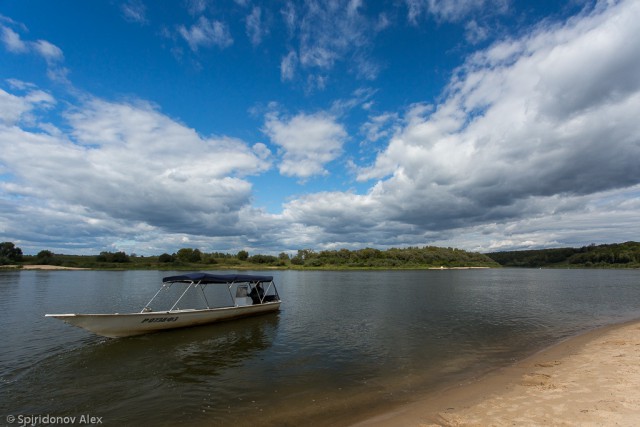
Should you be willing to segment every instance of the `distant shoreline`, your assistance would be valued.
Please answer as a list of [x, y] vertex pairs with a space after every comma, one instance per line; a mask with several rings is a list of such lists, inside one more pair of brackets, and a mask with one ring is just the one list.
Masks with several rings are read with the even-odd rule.
[[[0, 270], [88, 270], [104, 270], [104, 268], [94, 268], [70, 267], [51, 265], [40, 264], [36, 265], [4, 265], [0, 266]], [[417, 270], [457, 270], [488, 269], [496, 267], [476, 266], [468, 266], [448, 267], [440, 266], [440, 267], [394, 268], [377, 268], [355, 267], [340, 268], [335, 270]], [[327, 270], [327, 268], [310, 268], [296, 269], [270, 266], [264, 267], [256, 266], [248, 269], [261, 270], [295, 270], [300, 271]], [[237, 266], [220, 266], [217, 268], [206, 268], [205, 270], [247, 270], [246, 266], [241, 267]], [[126, 270], [149, 270], [147, 269], [124, 268]], [[203, 270], [202, 268], [187, 269], [190, 270]], [[183, 268], [176, 268], [176, 270], [186, 270]], [[124, 269], [120, 266], [116, 269], [120, 270]]]
[[187, 266], [183, 265], [177, 266], [147, 266], [143, 267], [126, 265], [83, 267], [74, 267], [40, 264], [29, 264], [21, 265], [13, 264], [11, 265], [0, 265], [0, 271], [23, 270], [37, 270], [54, 271], [58, 270], [79, 271], [89, 270], [104, 271], [143, 271], [147, 270], [162, 271], [220, 271], [233, 270], [244, 271], [248, 270], [263, 271], [269, 270], [280, 271], [383, 271], [391, 270], [404, 271], [413, 271], [420, 270], [424, 271], [451, 270], [481, 270], [507, 268], [526, 270], [551, 269], [619, 269], [638, 270], [638, 267], [622, 267], [613, 265], [593, 267], [577, 266], [533, 267], [489, 266], [457, 266], [453, 267], [435, 266], [378, 267], [374, 266], [369, 267], [353, 266], [340, 266], [303, 267], [260, 265], [199, 265]]
[[59, 266], [51, 265], [46, 265], [42, 264], [40, 265], [6, 265], [0, 266], [0, 269], [17, 270], [90, 270], [90, 268], [70, 267]]

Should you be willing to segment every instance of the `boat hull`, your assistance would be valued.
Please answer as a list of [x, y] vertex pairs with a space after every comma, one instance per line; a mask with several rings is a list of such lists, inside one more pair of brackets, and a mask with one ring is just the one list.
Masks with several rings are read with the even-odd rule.
[[179, 310], [159, 312], [150, 312], [119, 314], [46, 314], [45, 316], [59, 319], [74, 326], [82, 328], [99, 335], [112, 338], [140, 335], [164, 330], [201, 325], [245, 317], [258, 315], [279, 310], [280, 301], [252, 305], [196, 310]]

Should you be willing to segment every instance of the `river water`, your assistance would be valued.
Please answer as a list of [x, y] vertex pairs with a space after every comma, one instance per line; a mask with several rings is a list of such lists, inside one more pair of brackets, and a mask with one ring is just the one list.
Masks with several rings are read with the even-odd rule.
[[391, 407], [414, 400], [418, 396], [505, 365], [573, 335], [603, 325], [640, 317], [640, 270], [564, 270], [494, 269], [486, 270], [374, 271], [290, 271], [250, 272], [273, 275], [283, 303], [280, 312], [224, 323], [120, 339], [105, 339], [43, 315], [47, 313], [99, 312], [138, 312], [159, 288], [162, 277], [178, 273], [153, 271], [0, 271], [0, 425], [32, 421], [39, 426], [55, 417], [76, 417], [76, 425], [92, 416], [103, 425], [249, 425], [254, 426], [344, 425], [375, 408]]

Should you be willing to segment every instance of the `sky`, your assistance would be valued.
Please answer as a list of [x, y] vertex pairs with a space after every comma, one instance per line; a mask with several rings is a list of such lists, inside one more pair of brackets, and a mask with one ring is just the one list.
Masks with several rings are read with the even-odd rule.
[[326, 0], [185, 0], [158, 2], [147, 0], [4, 0], [0, 2], [0, 240], [14, 242], [26, 255], [45, 250], [67, 254], [96, 254], [106, 250], [153, 256], [192, 247], [208, 252], [267, 254], [313, 250], [440, 246], [484, 252], [561, 247], [640, 240], [640, 0], [542, 0]]

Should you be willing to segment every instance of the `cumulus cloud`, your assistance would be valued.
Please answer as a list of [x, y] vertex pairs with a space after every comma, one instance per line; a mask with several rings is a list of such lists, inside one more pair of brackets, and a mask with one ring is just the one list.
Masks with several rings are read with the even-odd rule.
[[[328, 113], [285, 115], [271, 112], [265, 116], [263, 130], [276, 154], [264, 143], [249, 144], [226, 136], [203, 136], [144, 102], [111, 102], [95, 98], [84, 99], [73, 109], [32, 84], [13, 80], [8, 90], [0, 90], [0, 212], [0, 230], [22, 241], [51, 242], [51, 248], [74, 246], [70, 234], [88, 236], [77, 252], [96, 253], [113, 244], [115, 249], [141, 241], [131, 251], [156, 254], [172, 247], [289, 249], [438, 244], [482, 251], [625, 240], [629, 230], [640, 229], [640, 120], [640, 6], [639, 2], [603, 2], [562, 23], [544, 21], [523, 37], [501, 40], [471, 56], [454, 73], [437, 103], [416, 103], [399, 112], [372, 112], [373, 93], [361, 95], [357, 105], [368, 105], [369, 120], [358, 129], [365, 140], [360, 148], [371, 152], [357, 165], [351, 160], [361, 190], [322, 192], [289, 198], [280, 214], [270, 214], [252, 207], [251, 176], [266, 172], [275, 158], [281, 174], [303, 180], [328, 173], [329, 165], [341, 157], [349, 133], [339, 121], [356, 104], [338, 101]], [[287, 3], [283, 12], [291, 39], [299, 40], [281, 63], [281, 79], [292, 80], [305, 71], [317, 87], [327, 81], [322, 71], [358, 54], [359, 35], [367, 39], [373, 30], [352, 29], [350, 48], [303, 26], [316, 17], [319, 28], [329, 28], [314, 1], [303, 6]], [[1, 19], [2, 45], [10, 54], [35, 54], [52, 64], [63, 62], [63, 52], [50, 42], [24, 40], [25, 28]], [[438, 19], [455, 21], [484, 1], [442, 3], [416, 2], [422, 13], [438, 14]], [[181, 29], [192, 50], [215, 45], [214, 22], [201, 17], [203, 24]], [[345, 16], [336, 33], [348, 22], [358, 26], [363, 6], [357, 1], [331, 3], [331, 11]], [[56, 108], [65, 108], [62, 126], [46, 122]], [[470, 41], [485, 38], [480, 26], [466, 25]]]
[[15, 86], [27, 91], [24, 96], [17, 96], [0, 89], [0, 123], [10, 126], [16, 125], [20, 122], [31, 124], [33, 123], [31, 112], [38, 109], [46, 110], [55, 104], [55, 100], [50, 94], [33, 87], [14, 80], [10, 82]]
[[[309, 196], [286, 205], [288, 214], [302, 223], [331, 232], [325, 216], [322, 221], [317, 213], [334, 204], [343, 210], [332, 215], [344, 224], [362, 222], [362, 211], [399, 235], [408, 231], [424, 237], [425, 233], [470, 230], [475, 226], [499, 223], [519, 224], [526, 218], [544, 218], [547, 222], [565, 210], [564, 217], [572, 218], [599, 205], [590, 199], [599, 200], [607, 194], [640, 184], [640, 123], [637, 119], [640, 103], [640, 3], [624, 2], [597, 9], [562, 24], [545, 24], [526, 37], [501, 42], [470, 57], [452, 78], [441, 103], [434, 105], [417, 104], [408, 110], [385, 148], [371, 165], [359, 169], [358, 180], [374, 183], [365, 195], [327, 193]], [[364, 128], [373, 140], [378, 137], [380, 125], [388, 119], [381, 115]]]
[[[239, 233], [239, 212], [250, 204], [251, 185], [245, 177], [268, 170], [268, 149], [262, 143], [249, 148], [243, 141], [227, 137], [202, 137], [193, 130], [167, 117], [146, 103], [115, 103], [92, 98], [66, 114], [69, 131], [36, 132], [9, 125], [0, 125], [0, 144], [4, 147], [0, 155], [0, 162], [11, 179], [1, 182], [1, 190], [7, 197], [35, 201], [41, 211], [67, 212], [66, 217], [83, 218], [77, 227], [122, 229], [121, 223], [126, 222], [142, 230], [155, 229], [170, 233], [188, 233], [220, 236]], [[20, 111], [5, 115], [6, 102], [0, 102], [3, 119], [15, 122], [20, 115], [53, 101], [33, 92], [23, 97], [1, 92], [0, 101], [9, 98]], [[23, 206], [23, 210], [36, 208]]]
[[380, 140], [387, 140], [392, 136], [396, 129], [398, 120], [399, 119], [397, 113], [384, 113], [372, 117], [364, 124], [361, 127], [361, 131], [366, 137], [366, 142], [376, 142]]
[[233, 39], [226, 24], [222, 22], [214, 20], [210, 20], [202, 15], [195, 24], [188, 28], [183, 25], [178, 26], [178, 32], [188, 44], [192, 51], [196, 52], [201, 47], [207, 47], [216, 46], [223, 49], [233, 44]]
[[342, 125], [336, 122], [335, 118], [324, 114], [317, 114], [313, 115], [299, 114], [288, 120], [279, 118], [275, 113], [267, 116], [264, 130], [274, 144], [280, 147], [282, 152], [282, 161], [279, 167], [280, 173], [287, 176], [306, 178], [316, 175], [326, 174], [325, 165], [334, 160], [342, 153], [342, 146], [347, 135]]

